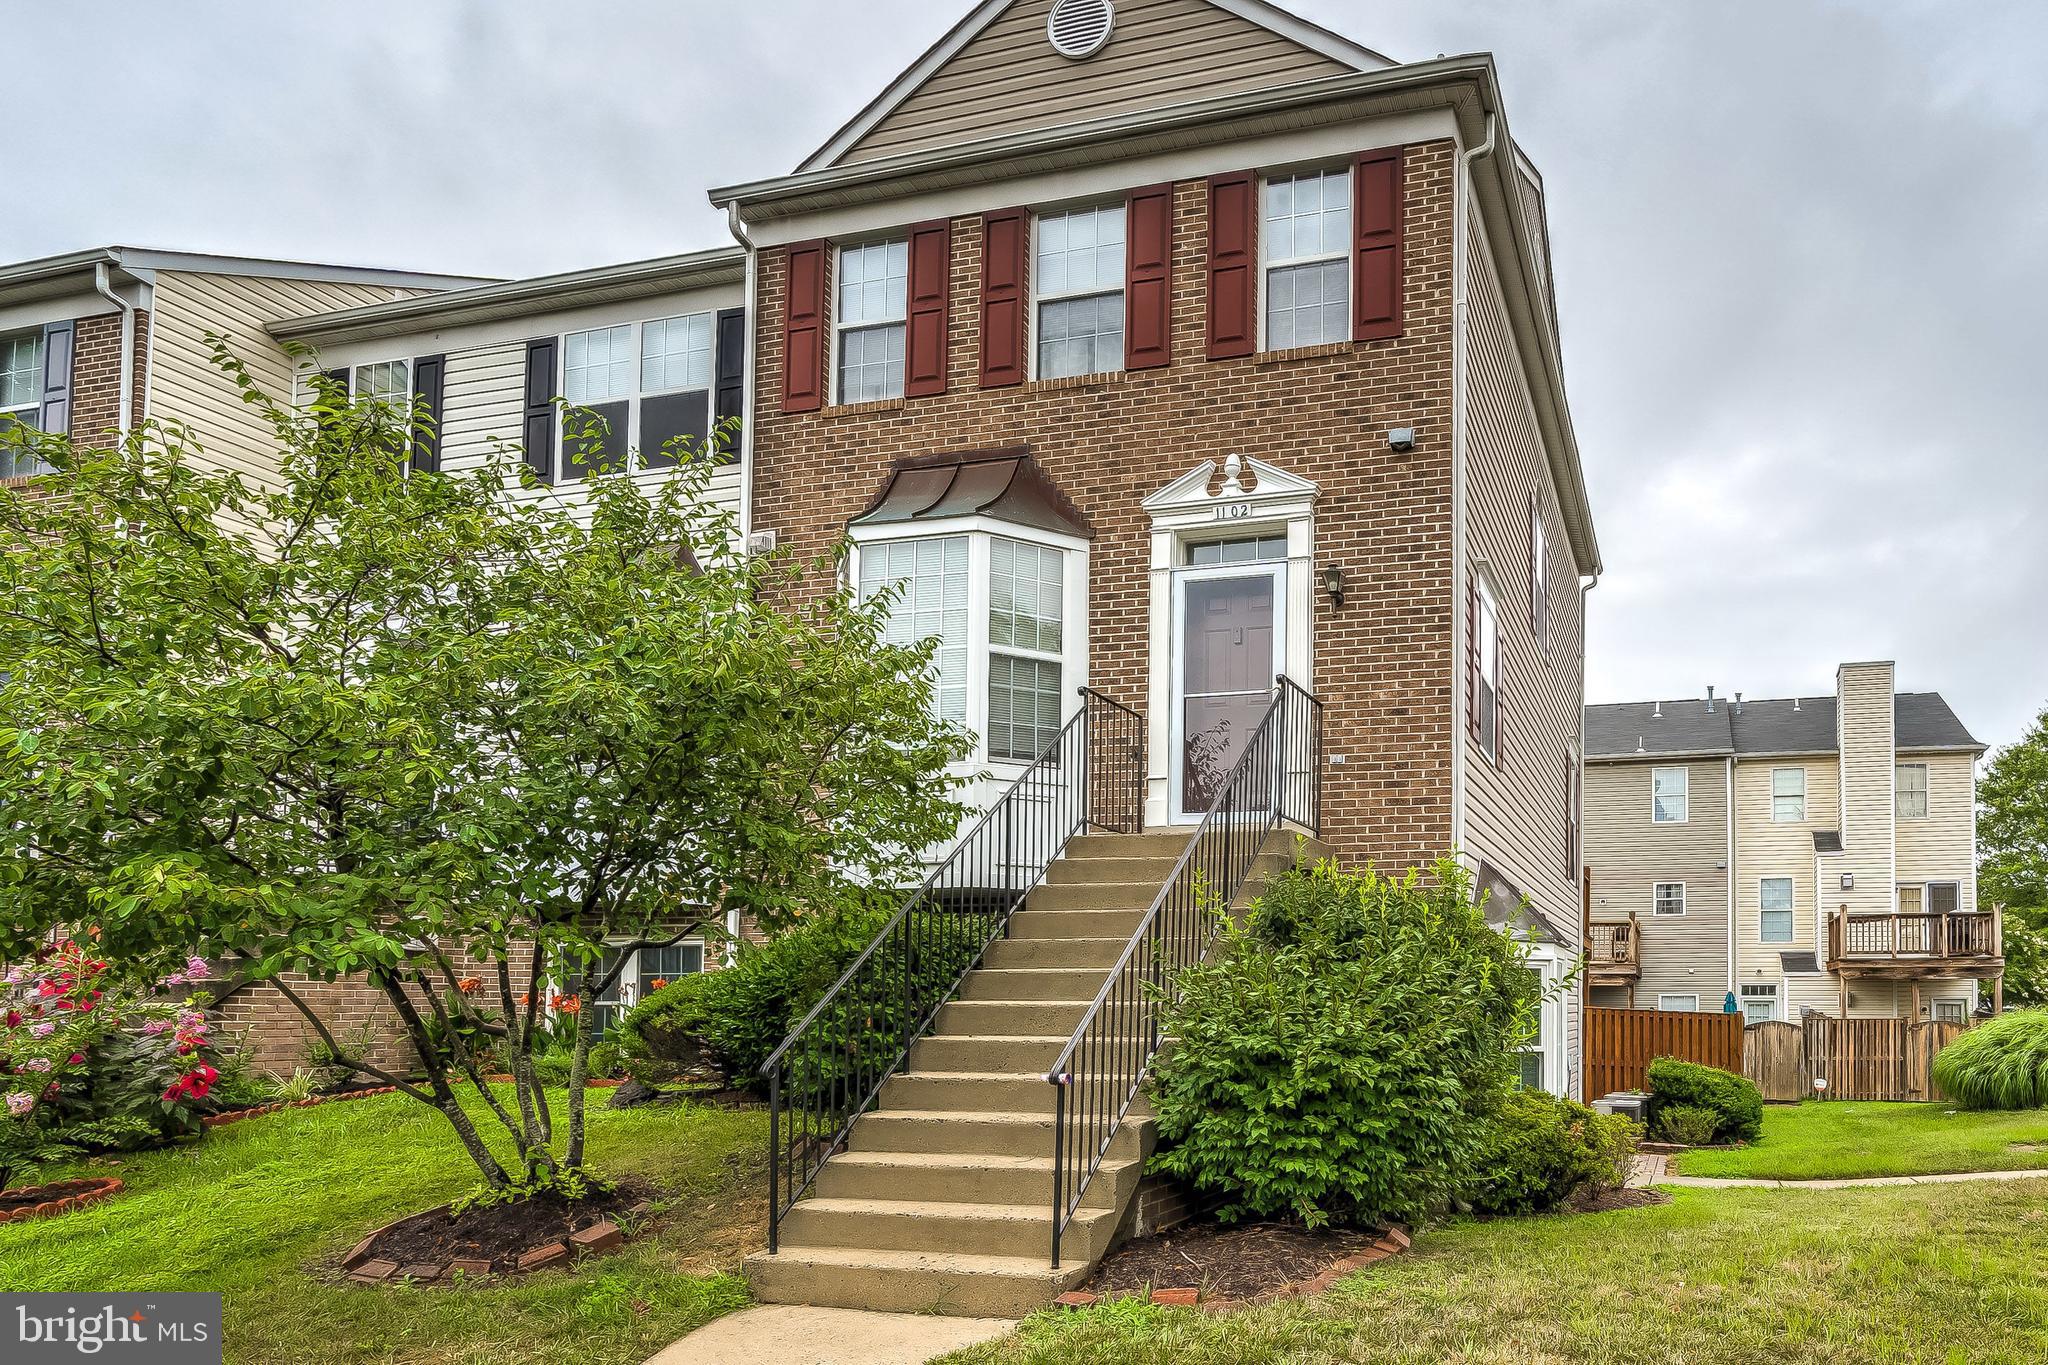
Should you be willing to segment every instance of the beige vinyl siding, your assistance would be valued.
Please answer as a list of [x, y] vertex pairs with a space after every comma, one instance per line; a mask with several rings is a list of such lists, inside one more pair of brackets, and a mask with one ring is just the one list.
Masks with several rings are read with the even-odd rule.
[[[1761, 981], [1777, 974], [1779, 952], [1825, 950], [1817, 938], [1814, 832], [1839, 828], [1839, 765], [1833, 755], [1820, 754], [1788, 758], [1739, 759], [1734, 767], [1736, 864], [1735, 895], [1738, 976], [1742, 980]], [[1766, 944], [1761, 940], [1761, 878], [1790, 877], [1793, 883], [1792, 941]], [[1806, 820], [1797, 822], [1772, 820], [1772, 772], [1781, 767], [1803, 767], [1806, 777]], [[1822, 876], [1835, 877], [1841, 858], [1821, 855]], [[1759, 966], [1769, 968], [1762, 977], [1755, 972]]]
[[[1465, 745], [1464, 852], [1495, 865], [1524, 892], [1561, 935], [1568, 952], [1580, 946], [1582, 909], [1577, 870], [1569, 865], [1568, 801], [1583, 704], [1583, 602], [1524, 376], [1509, 333], [1504, 304], [1486, 253], [1476, 243], [1467, 248], [1471, 321], [1464, 382], [1467, 392], [1465, 521], [1468, 561], [1487, 564], [1499, 611], [1501, 701], [1499, 762], [1490, 761], [1472, 742]], [[1547, 531], [1549, 619], [1547, 648], [1538, 646], [1530, 622], [1530, 510], [1532, 494]], [[1567, 1009], [1566, 1057], [1576, 1065], [1579, 1014]], [[1456, 646], [1462, 668], [1466, 643]]]
[[259, 415], [242, 400], [234, 383], [215, 366], [206, 334], [222, 333], [259, 386], [282, 401], [292, 401], [294, 369], [283, 348], [268, 335], [265, 325], [278, 319], [377, 303], [415, 295], [420, 290], [319, 281], [159, 271], [154, 289], [145, 416], [166, 423], [185, 423], [204, 449], [203, 465], [240, 474], [266, 487], [277, 484], [276, 439]]
[[1967, 911], [1977, 906], [1974, 870], [1974, 757], [1967, 754], [1899, 754], [1899, 764], [1925, 764], [1928, 771], [1928, 816], [1924, 819], [1896, 821], [1897, 883], [1955, 881], [1961, 883], [1960, 906]]
[[[1592, 916], [1595, 921], [1624, 921], [1633, 910], [1642, 933], [1642, 973], [1635, 992], [1636, 1007], [1652, 1008], [1659, 993], [1697, 993], [1706, 1008], [1719, 1008], [1728, 983], [1727, 763], [1720, 759], [1649, 760], [1588, 764], [1585, 786], [1586, 861], [1592, 882]], [[1658, 824], [1652, 820], [1651, 787], [1654, 769], [1683, 766], [1688, 772], [1688, 821]], [[1685, 915], [1658, 918], [1653, 909], [1654, 885], [1660, 881], [1685, 884]]]
[[1895, 870], [1894, 811], [1894, 748], [1895, 714], [1893, 667], [1888, 663], [1842, 665], [1837, 674], [1841, 802], [1840, 828], [1845, 848], [1839, 869], [1854, 874], [1855, 886], [1845, 892], [1838, 884], [1830, 888], [1825, 902], [1829, 911], [1845, 907], [1853, 913], [1887, 913], [1895, 909], [1893, 889]]
[[1351, 68], [1202, 0], [1119, 0], [1112, 39], [1097, 55], [1079, 62], [1059, 55], [1048, 42], [1046, 27], [1053, 0], [1019, 0], [946, 62], [840, 159], [858, 161], [1069, 124], [1098, 117], [1184, 103], [1197, 98], [1278, 86], [1350, 72]]

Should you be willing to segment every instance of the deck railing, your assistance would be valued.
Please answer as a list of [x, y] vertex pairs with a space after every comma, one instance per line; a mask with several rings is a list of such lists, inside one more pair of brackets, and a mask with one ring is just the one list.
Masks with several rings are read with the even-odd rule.
[[1144, 722], [1139, 713], [1083, 687], [1081, 708], [1027, 769], [1016, 778], [904, 902], [870, 944], [781, 1043], [760, 1069], [769, 1089], [769, 1251], [778, 1251], [780, 1221], [814, 1183], [826, 1160], [843, 1146], [852, 1127], [983, 954], [1074, 835], [1088, 828], [1137, 833], [1142, 816]]
[[1957, 959], [1993, 959], [2002, 958], [2002, 928], [2000, 911], [1871, 913], [1832, 912], [1828, 921], [1829, 962], [1924, 962]]
[[1593, 922], [1590, 927], [1587, 951], [1589, 969], [1606, 974], [1622, 974], [1639, 972], [1641, 964], [1640, 924], [1636, 914], [1632, 911], [1625, 921]]
[[1163, 885], [1046, 1078], [1054, 1087], [1051, 1263], [1059, 1265], [1061, 1239], [1139, 1092], [1161, 1039], [1161, 1020], [1178, 973], [1204, 959], [1231, 903], [1273, 831], [1284, 822], [1320, 833], [1323, 726], [1321, 701], [1283, 676], [1271, 702]]

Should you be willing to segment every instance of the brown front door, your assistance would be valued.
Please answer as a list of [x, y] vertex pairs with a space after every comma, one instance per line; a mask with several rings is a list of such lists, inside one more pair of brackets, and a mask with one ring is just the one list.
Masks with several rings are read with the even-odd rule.
[[1198, 816], [1207, 810], [1268, 706], [1275, 678], [1276, 575], [1269, 570], [1223, 576], [1190, 576], [1183, 581], [1180, 620], [1182, 702], [1179, 807], [1184, 816]]

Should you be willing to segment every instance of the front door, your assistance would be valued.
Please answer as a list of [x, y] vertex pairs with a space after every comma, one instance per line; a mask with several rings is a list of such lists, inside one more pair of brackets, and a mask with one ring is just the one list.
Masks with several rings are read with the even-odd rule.
[[1283, 658], [1281, 611], [1284, 563], [1183, 569], [1176, 575], [1174, 598], [1174, 677], [1172, 815], [1177, 820], [1197, 820], [1207, 811], [1269, 705]]

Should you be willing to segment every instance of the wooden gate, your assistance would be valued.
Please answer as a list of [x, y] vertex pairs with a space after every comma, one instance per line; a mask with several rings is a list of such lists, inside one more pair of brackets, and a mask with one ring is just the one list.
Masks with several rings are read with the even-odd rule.
[[1621, 1009], [1588, 1007], [1585, 1011], [1587, 1065], [1585, 1094], [1594, 1099], [1617, 1091], [1647, 1089], [1646, 1067], [1653, 1059], [1670, 1056], [1739, 1073], [1744, 1067], [1744, 1034], [1741, 1016], [1732, 1014]]
[[1944, 1098], [1931, 1080], [1932, 1058], [1966, 1029], [1964, 1024], [1945, 1022], [1912, 1022], [1902, 1018], [1841, 1019], [1813, 1013], [1799, 1023], [1765, 1022], [1744, 1029], [1743, 1073], [1758, 1085], [1766, 1101], [1794, 1101], [1813, 1098], [1848, 1100], [1931, 1100]]

